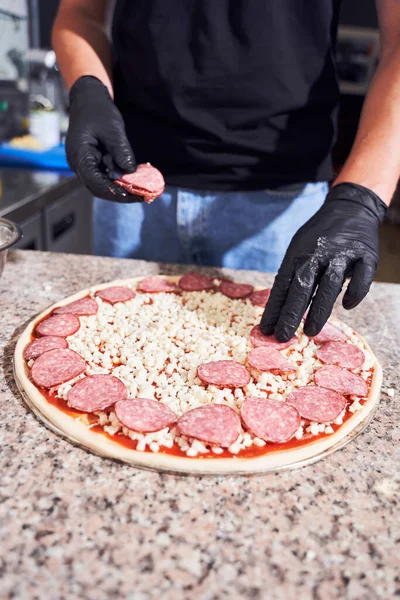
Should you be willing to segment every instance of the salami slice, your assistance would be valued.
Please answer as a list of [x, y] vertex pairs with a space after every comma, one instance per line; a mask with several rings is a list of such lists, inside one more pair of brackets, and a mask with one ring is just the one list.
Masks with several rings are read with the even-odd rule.
[[146, 203], [150, 203], [164, 192], [165, 186], [165, 182], [161, 172], [149, 163], [139, 164], [134, 173], [125, 174], [114, 182], [118, 184], [131, 194], [132, 194], [142, 197]]
[[348, 369], [357, 369], [365, 362], [365, 356], [361, 349], [350, 343], [342, 342], [332, 341], [323, 344], [316, 352], [317, 358], [326, 364], [336, 365]]
[[159, 276], [149, 276], [139, 281], [137, 288], [140, 291], [150, 293], [168, 292], [172, 292], [176, 291], [176, 286], [172, 283]]
[[95, 374], [80, 380], [71, 388], [67, 395], [67, 400], [70, 406], [78, 410], [89, 413], [104, 410], [119, 401], [127, 399], [127, 389], [121, 380], [114, 376], [106, 374]]
[[246, 428], [257, 437], [267, 442], [278, 443], [283, 443], [288, 441], [293, 437], [300, 425], [301, 421], [299, 412], [292, 406], [286, 403], [263, 398], [246, 398], [242, 405], [240, 413], [243, 422]]
[[178, 282], [179, 288], [185, 291], [201, 291], [215, 288], [213, 282], [207, 277], [201, 274], [197, 273], [190, 273], [182, 276]]
[[197, 375], [201, 381], [206, 384], [229, 388], [244, 387], [250, 383], [250, 375], [246, 368], [242, 364], [229, 360], [222, 360], [201, 364], [197, 370]]
[[118, 401], [115, 406], [115, 412], [118, 419], [124, 426], [131, 430], [143, 433], [149, 433], [161, 430], [175, 423], [176, 421], [176, 416], [172, 410], [166, 405], [151, 399], [138, 398]]
[[52, 336], [67, 337], [77, 332], [80, 326], [80, 322], [77, 316], [73, 314], [67, 313], [68, 314], [54, 315], [40, 322], [36, 327], [36, 333], [41, 336]]
[[33, 381], [37, 386], [49, 389], [55, 387], [76, 377], [86, 370], [86, 363], [80, 355], [71, 349], [55, 349], [44, 353], [36, 359], [32, 367], [30, 374]]
[[211, 444], [222, 447], [228, 447], [236, 441], [241, 431], [241, 424], [238, 416], [233, 409], [227, 406], [218, 404], [210, 404], [201, 406], [186, 412], [178, 420], [177, 425], [181, 434]]
[[254, 306], [258, 306], [264, 308], [267, 302], [270, 295], [271, 290], [270, 288], [266, 288], [266, 289], [255, 291], [251, 294], [249, 298], [251, 302]]
[[221, 293], [228, 297], [232, 299], [239, 299], [244, 298], [250, 295], [254, 290], [253, 286], [246, 284], [241, 284], [228, 281], [225, 280], [221, 282], [219, 289]]
[[285, 342], [280, 342], [272, 335], [267, 335], [262, 334], [261, 330], [259, 325], [257, 325], [250, 331], [250, 340], [254, 347], [269, 347], [274, 348], [277, 350], [282, 350], [287, 348], [297, 343], [297, 336], [293, 336], [289, 341]]
[[339, 393], [347, 395], [354, 395], [362, 397], [366, 396], [368, 393], [368, 386], [365, 380], [359, 376], [345, 369], [335, 366], [329, 365], [323, 367], [316, 371], [314, 378], [315, 383], [319, 386], [337, 391]]
[[110, 286], [112, 287], [105, 288], [96, 292], [96, 296], [100, 297], [103, 300], [113, 305], [120, 302], [126, 302], [134, 298], [136, 294], [133, 290], [127, 287], [119, 286]]
[[348, 338], [343, 332], [333, 325], [331, 323], [327, 322], [322, 329], [319, 334], [310, 338], [316, 342], [316, 343], [321, 344], [330, 341], [344, 341]]
[[97, 313], [98, 309], [98, 305], [94, 299], [90, 297], [87, 297], [74, 301], [66, 305], [56, 308], [53, 312], [53, 314], [73, 314], [79, 316], [93, 315]]
[[265, 372], [267, 371], [290, 372], [297, 370], [297, 366], [281, 355], [280, 352], [273, 347], [266, 347], [263, 346], [252, 349], [247, 356], [247, 361], [250, 367], [259, 371]]
[[27, 361], [36, 359], [41, 355], [50, 350], [61, 348], [67, 348], [68, 344], [65, 338], [61, 337], [53, 336], [45, 336], [34, 340], [29, 344], [25, 348], [23, 353], [24, 357]]
[[342, 412], [345, 408], [346, 404], [346, 398], [342, 395], [332, 390], [323, 388], [313, 385], [309, 385], [296, 389], [287, 398], [287, 403], [295, 407], [303, 418], [320, 423], [326, 423], [334, 421]]

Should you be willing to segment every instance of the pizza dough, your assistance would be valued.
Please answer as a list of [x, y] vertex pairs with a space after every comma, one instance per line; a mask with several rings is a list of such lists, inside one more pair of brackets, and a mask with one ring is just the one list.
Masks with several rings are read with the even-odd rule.
[[[139, 467], [173, 472], [207, 474], [243, 474], [260, 472], [308, 464], [341, 447], [361, 431], [372, 415], [378, 403], [382, 374], [380, 366], [368, 345], [361, 337], [351, 332], [352, 336], [369, 356], [371, 375], [368, 394], [365, 400], [358, 404], [357, 410], [329, 435], [316, 436], [302, 445], [297, 445], [295, 438], [269, 452], [267, 444], [261, 453], [255, 456], [251, 454], [226, 456], [226, 448], [223, 457], [218, 456], [216, 447], [214, 455], [190, 454], [191, 448], [185, 454], [170, 453], [167, 447], [162, 451], [140, 451], [140, 440], [136, 450], [117, 441], [117, 435], [103, 435], [90, 416], [84, 413], [70, 414], [61, 410], [56, 404], [49, 402], [45, 392], [38, 388], [29, 377], [29, 367], [23, 355], [25, 349], [31, 341], [36, 325], [50, 315], [55, 308], [81, 300], [89, 295], [94, 298], [99, 290], [114, 287], [140, 288], [137, 284], [142, 278], [117, 281], [84, 290], [54, 305], [33, 320], [20, 337], [15, 350], [15, 374], [18, 385], [28, 405], [51, 429], [74, 443], [102, 456], [120, 460]], [[70, 313], [60, 315], [48, 335], [67, 337], [71, 322]], [[327, 326], [327, 341], [342, 341], [348, 339], [349, 333], [345, 334], [346, 326], [335, 321]], [[179, 281], [179, 277], [167, 277], [162, 278], [169, 285], [161, 284], [159, 278], [150, 280], [150, 287], [156, 292], [171, 292]], [[324, 378], [331, 382], [337, 377], [339, 366], [318, 364]], [[247, 404], [251, 409], [247, 418], [254, 427], [253, 415], [259, 410], [268, 407], [255, 403]], [[261, 318], [262, 310], [254, 302], [255, 291], [246, 299], [231, 302], [247, 302], [259, 312], [257, 318]], [[347, 370], [346, 381], [350, 389], [362, 377]], [[259, 305], [265, 301], [269, 293], [262, 291], [261, 295], [255, 297]], [[248, 325], [248, 351], [251, 351], [250, 333], [257, 321]], [[296, 408], [287, 411], [291, 415], [292, 423], [296, 424]], [[74, 360], [74, 373], [82, 370], [78, 360]], [[68, 349], [57, 348], [49, 352], [68, 353]], [[296, 346], [282, 350], [284, 357], [286, 352], [296, 351]], [[287, 420], [282, 436], [289, 431], [289, 424]], [[220, 292], [202, 291], [198, 294], [212, 294]], [[81, 319], [95, 319], [99, 315], [93, 315]], [[193, 319], [201, 319], [202, 315], [194, 314]], [[191, 297], [197, 292], [183, 292]], [[104, 302], [112, 311], [114, 305]], [[86, 375], [81, 373], [77, 377], [77, 381]], [[33, 364], [45, 356], [45, 352]], [[216, 386], [214, 394], [219, 395]], [[122, 404], [130, 400], [121, 400]], [[205, 338], [202, 343], [208, 344]], [[266, 443], [261, 440], [259, 445]], [[318, 386], [318, 376], [315, 382]]]

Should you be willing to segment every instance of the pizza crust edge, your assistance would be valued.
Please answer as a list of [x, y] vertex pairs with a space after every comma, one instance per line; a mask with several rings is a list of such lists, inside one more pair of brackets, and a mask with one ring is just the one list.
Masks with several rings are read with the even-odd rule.
[[[115, 285], [137, 284], [144, 276], [133, 278], [123, 279], [92, 286], [61, 300], [45, 310], [29, 323], [17, 342], [14, 354], [14, 371], [17, 385], [27, 404], [37, 417], [56, 433], [67, 440], [100, 456], [117, 460], [145, 469], [153, 469], [176, 473], [220, 475], [225, 474], [242, 474], [259, 473], [298, 466], [315, 462], [331, 451], [335, 451], [337, 446], [353, 431], [363, 424], [367, 424], [378, 404], [382, 377], [382, 369], [375, 355], [365, 340], [356, 332], [357, 336], [374, 358], [374, 372], [368, 399], [359, 410], [351, 417], [333, 434], [300, 447], [282, 451], [278, 451], [252, 458], [242, 458], [235, 456], [228, 458], [194, 458], [175, 456], [161, 453], [141, 452], [127, 448], [90, 429], [77, 419], [61, 411], [49, 402], [29, 378], [29, 370], [23, 357], [23, 350], [31, 340], [31, 336], [37, 323], [51, 312], [54, 308], [84, 297], [92, 292]], [[177, 282], [181, 276], [160, 275], [171, 282]]]

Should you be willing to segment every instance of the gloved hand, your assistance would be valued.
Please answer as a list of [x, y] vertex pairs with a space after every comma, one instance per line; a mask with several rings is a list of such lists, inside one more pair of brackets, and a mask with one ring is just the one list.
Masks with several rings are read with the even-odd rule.
[[100, 80], [92, 76], [83, 76], [76, 81], [70, 90], [70, 119], [69, 128], [66, 140], [66, 154], [69, 165], [77, 174], [93, 195], [104, 199], [119, 202], [134, 202], [143, 201], [140, 197], [129, 194], [121, 187], [113, 182], [113, 173], [116, 178], [120, 172], [134, 173], [136, 166], [136, 161], [131, 147], [125, 132], [124, 122], [107, 89]]
[[312, 218], [301, 227], [292, 239], [276, 278], [260, 324], [261, 331], [266, 335], [275, 334], [277, 341], [287, 341], [293, 336], [311, 300], [311, 306], [306, 319], [304, 329], [306, 335], [313, 336], [320, 332], [330, 315], [335, 301], [343, 286], [346, 276], [351, 279], [343, 298], [344, 309], [352, 309], [360, 303], [369, 291], [378, 264], [379, 227], [387, 211], [387, 206], [374, 192], [362, 186], [350, 183], [341, 183], [331, 189], [323, 205]]

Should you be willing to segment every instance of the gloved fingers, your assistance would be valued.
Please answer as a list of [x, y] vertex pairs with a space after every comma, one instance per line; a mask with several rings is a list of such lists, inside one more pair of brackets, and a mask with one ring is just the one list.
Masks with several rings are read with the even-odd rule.
[[110, 179], [114, 180], [117, 179], [123, 175], [123, 173], [118, 166], [114, 161], [110, 153], [109, 152], [105, 152], [102, 157], [102, 164], [104, 167], [104, 171]]
[[263, 334], [268, 335], [272, 335], [273, 334], [283, 306], [284, 306], [291, 283], [294, 269], [292, 260], [285, 257], [277, 274], [261, 319], [260, 328]]
[[[119, 170], [112, 157], [110, 153], [106, 153], [102, 158], [102, 164], [104, 167], [105, 172], [108, 178], [113, 181], [118, 188], [125, 189], [114, 181], [120, 178], [124, 173]], [[126, 203], [134, 203], [143, 202], [144, 200], [142, 196], [138, 196], [129, 192], [126, 189], [127, 197], [124, 196], [122, 200], [114, 199], [116, 202], [120, 201]]]
[[286, 300], [282, 309], [274, 331], [276, 339], [282, 342], [290, 340], [293, 336], [299, 325], [309, 303], [312, 297], [318, 282], [319, 270], [319, 265], [311, 260], [307, 260], [297, 265]]
[[131, 197], [125, 190], [113, 182], [101, 169], [101, 162], [102, 156], [100, 151], [96, 148], [92, 146], [83, 146], [77, 158], [75, 170], [84, 184], [94, 196], [104, 199], [117, 202], [132, 202], [135, 197]]
[[116, 170], [120, 169], [122, 172], [129, 173], [133, 173], [136, 168], [136, 160], [133, 151], [124, 131], [118, 135], [114, 135], [106, 139], [101, 140], [110, 154], [117, 168]]
[[344, 263], [339, 271], [334, 264], [330, 263], [320, 281], [307, 316], [304, 327], [305, 334], [309, 336], [315, 336], [320, 332], [327, 321], [333, 309], [334, 304], [337, 298], [340, 293], [344, 283], [346, 275], [346, 266]]
[[376, 270], [377, 264], [374, 258], [370, 257], [359, 259], [354, 266], [350, 282], [344, 295], [342, 303], [344, 308], [347, 310], [354, 308], [364, 299], [368, 292], [372, 283]]

